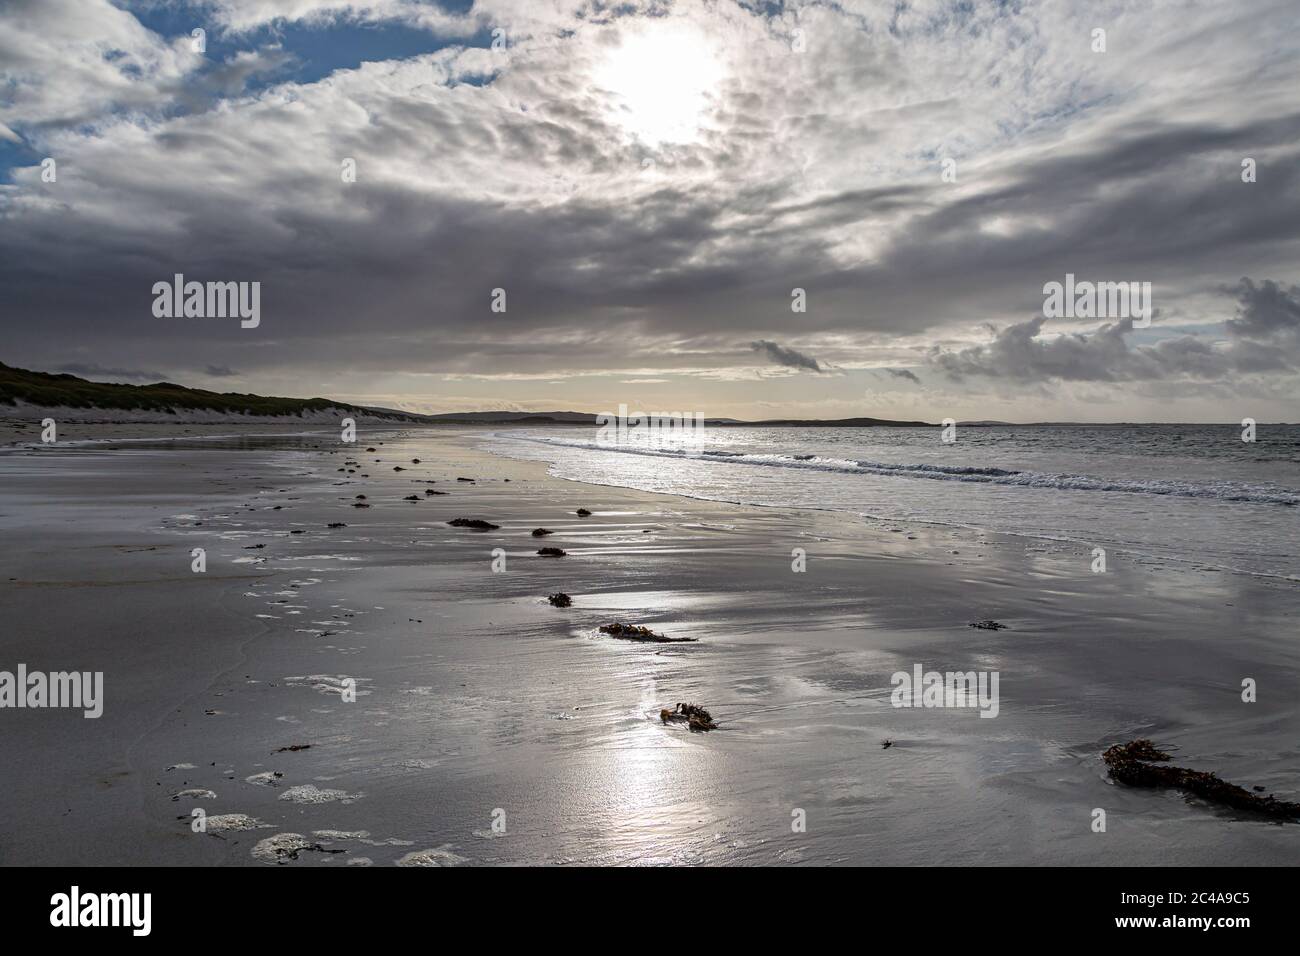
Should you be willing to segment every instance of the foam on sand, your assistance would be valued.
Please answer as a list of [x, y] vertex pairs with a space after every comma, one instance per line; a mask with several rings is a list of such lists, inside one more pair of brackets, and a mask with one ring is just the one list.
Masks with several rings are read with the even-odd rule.
[[211, 815], [206, 818], [206, 828], [208, 832], [219, 831], [242, 831], [263, 828], [269, 826], [251, 816], [240, 813], [229, 813], [231, 814]]
[[408, 867], [437, 867], [458, 866], [467, 863], [468, 859], [449, 850], [450, 844], [446, 844], [441, 847], [415, 851], [406, 854], [396, 861], [396, 865]]
[[279, 799], [301, 804], [319, 804], [335, 802], [349, 804], [360, 798], [365, 794], [350, 794], [343, 790], [318, 788], [311, 784], [292, 786], [280, 795]]

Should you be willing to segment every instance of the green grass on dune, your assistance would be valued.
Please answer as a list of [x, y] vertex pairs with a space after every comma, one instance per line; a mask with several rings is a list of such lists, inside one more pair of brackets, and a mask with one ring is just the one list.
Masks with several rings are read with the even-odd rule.
[[92, 382], [73, 375], [36, 372], [14, 368], [0, 363], [0, 403], [12, 405], [20, 401], [43, 407], [67, 407], [79, 409], [132, 410], [175, 412], [197, 410], [265, 416], [301, 415], [308, 412], [336, 409], [363, 413], [362, 408], [321, 398], [302, 399], [273, 397], [236, 393], [220, 393], [163, 382], [149, 385], [134, 385]]

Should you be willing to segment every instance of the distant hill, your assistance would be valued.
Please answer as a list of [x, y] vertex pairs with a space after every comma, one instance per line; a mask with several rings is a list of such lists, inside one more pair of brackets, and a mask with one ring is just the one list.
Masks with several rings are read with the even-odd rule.
[[[321, 398], [299, 399], [230, 392], [221, 393], [164, 382], [146, 385], [95, 382], [70, 374], [44, 373], [15, 368], [0, 363], [0, 410], [19, 404], [52, 409], [65, 408], [91, 411], [162, 414], [198, 413], [220, 415], [328, 417], [341, 412], [412, 423], [500, 425], [557, 425], [596, 424], [596, 414], [570, 411], [529, 412], [511, 411], [456, 412], [429, 415], [384, 408], [357, 405]], [[722, 418], [705, 420], [708, 426], [796, 427], [922, 427], [929, 423], [915, 421], [895, 421], [864, 417], [834, 420], [767, 420], [752, 422]]]
[[930, 423], [919, 421], [906, 421], [886, 420], [867, 417], [856, 417], [836, 420], [792, 420], [786, 419], [749, 422], [718, 422], [718, 424], [732, 424], [751, 427], [909, 427], [930, 427]]
[[[598, 414], [568, 411], [537, 412], [497, 411], [442, 413], [425, 416], [429, 421], [485, 424], [597, 424]], [[707, 419], [706, 425], [742, 425], [750, 423], [732, 419]], [[629, 411], [630, 417], [638, 413]], [[616, 413], [602, 413], [611, 415]]]
[[442, 413], [422, 416], [429, 421], [457, 423], [492, 424], [521, 423], [534, 424], [556, 423], [563, 424], [578, 424], [593, 423], [595, 418], [594, 414], [568, 411], [542, 412], [485, 411], [476, 412]]
[[272, 397], [238, 393], [220, 393], [164, 382], [147, 385], [134, 385], [93, 382], [74, 375], [35, 372], [0, 364], [0, 407], [20, 403], [45, 408], [64, 408], [107, 411], [167, 413], [200, 412], [232, 415], [305, 417], [311, 415], [347, 412], [404, 421], [423, 421], [426, 416], [385, 409], [375, 409], [319, 398], [304, 399]]
[[[592, 413], [566, 412], [501, 412], [444, 413], [427, 416], [429, 421], [489, 424], [595, 424], [597, 416]], [[704, 421], [710, 427], [922, 427], [930, 424], [919, 421], [898, 421], [862, 417], [836, 420], [772, 420], [748, 421], [726, 418], [711, 418]], [[629, 414], [635, 418], [635, 411]]]

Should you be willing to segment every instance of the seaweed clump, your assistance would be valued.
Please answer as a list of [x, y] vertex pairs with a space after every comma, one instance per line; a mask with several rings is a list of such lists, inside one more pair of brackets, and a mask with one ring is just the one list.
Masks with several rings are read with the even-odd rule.
[[998, 630], [1007, 628], [1007, 625], [991, 620], [984, 620], [982, 621], [970, 623], [969, 626], [974, 628], [986, 630]]
[[463, 527], [482, 531], [497, 530], [500, 526], [481, 519], [457, 518], [449, 521], [448, 524], [457, 527]]
[[571, 606], [572, 601], [570, 596], [562, 592], [549, 595], [548, 600], [551, 605], [560, 608], [567, 608]]
[[541, 556], [552, 556], [554, 557], [565, 556], [568, 554], [564, 550], [556, 547], [545, 547], [538, 550], [536, 553]]
[[663, 723], [678, 722], [687, 722], [689, 729], [696, 732], [702, 732], [717, 729], [717, 725], [713, 720], [708, 710], [701, 706], [690, 703], [683, 703], [678, 702], [674, 710], [661, 709], [660, 718]]
[[1281, 819], [1300, 819], [1300, 803], [1277, 800], [1272, 795], [1262, 797], [1221, 779], [1214, 773], [1161, 764], [1171, 759], [1169, 754], [1156, 748], [1150, 739], [1137, 739], [1125, 744], [1114, 744], [1103, 753], [1102, 758], [1113, 778], [1130, 786], [1177, 789], [1215, 804]]
[[655, 632], [645, 626], [626, 624], [618, 622], [599, 627], [600, 632], [621, 639], [660, 643], [695, 642], [695, 638], [669, 637]]
[[530, 534], [534, 537], [541, 537], [549, 535], [553, 533], [551, 530], [539, 527], [534, 529]]

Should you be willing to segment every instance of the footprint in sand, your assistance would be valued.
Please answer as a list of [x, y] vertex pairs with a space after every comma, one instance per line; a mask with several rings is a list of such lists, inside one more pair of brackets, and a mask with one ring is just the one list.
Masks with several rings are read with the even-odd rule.
[[179, 791], [172, 796], [172, 801], [178, 801], [182, 799], [216, 799], [217, 795], [214, 791], [207, 789], [203, 789], [194, 788]]

